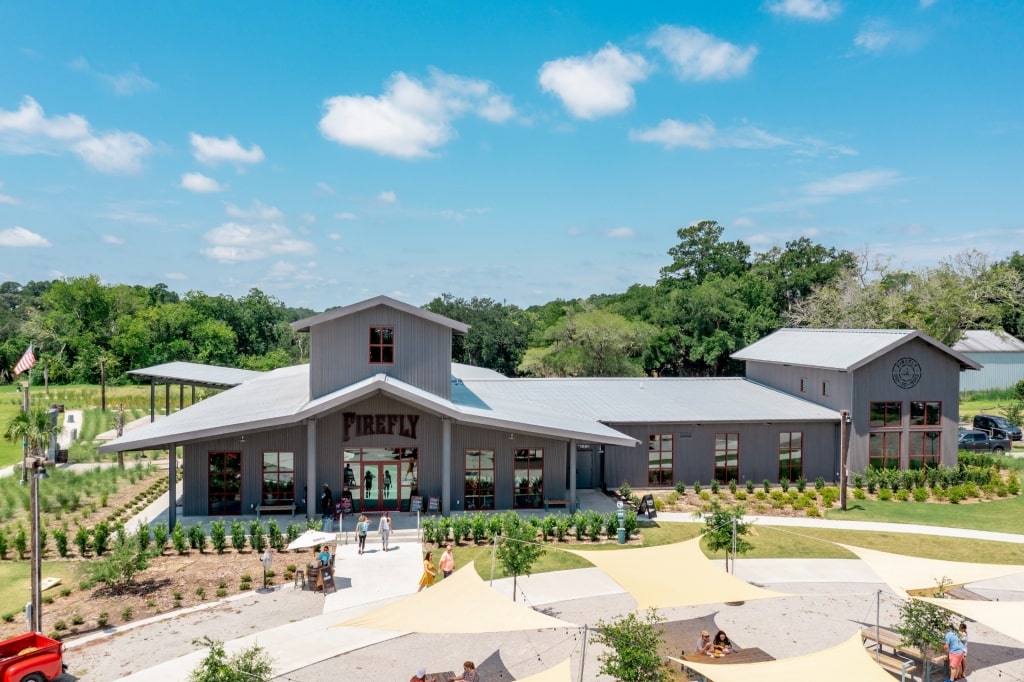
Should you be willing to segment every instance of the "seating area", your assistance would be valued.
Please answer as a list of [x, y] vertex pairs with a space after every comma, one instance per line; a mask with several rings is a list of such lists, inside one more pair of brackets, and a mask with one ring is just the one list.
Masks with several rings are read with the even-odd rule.
[[259, 519], [262, 514], [269, 513], [290, 513], [294, 518], [296, 511], [296, 504], [293, 502], [289, 504], [261, 504], [255, 507], [257, 519]]
[[942, 673], [945, 659], [943, 652], [924, 654], [919, 648], [903, 645], [903, 635], [889, 628], [868, 626], [861, 629], [861, 638], [871, 651], [872, 655], [877, 657], [878, 663], [888, 670], [901, 676], [904, 681], [923, 672], [920, 678], [925, 682], [929, 682], [934, 672]]

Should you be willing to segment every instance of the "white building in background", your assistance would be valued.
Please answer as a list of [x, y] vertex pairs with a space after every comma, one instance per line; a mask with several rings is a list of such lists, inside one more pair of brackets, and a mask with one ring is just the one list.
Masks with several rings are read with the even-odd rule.
[[1006, 333], [986, 330], [971, 330], [964, 333], [964, 338], [952, 346], [954, 350], [970, 358], [983, 366], [980, 371], [960, 371], [960, 392], [1010, 388], [1024, 378], [1024, 342]]

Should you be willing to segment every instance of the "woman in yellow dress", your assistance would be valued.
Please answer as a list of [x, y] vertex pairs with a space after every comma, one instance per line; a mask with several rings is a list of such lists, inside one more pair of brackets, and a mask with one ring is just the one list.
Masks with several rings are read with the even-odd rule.
[[437, 570], [434, 566], [432, 560], [432, 552], [428, 551], [425, 556], [423, 564], [424, 564], [424, 571], [419, 582], [419, 589], [416, 591], [420, 591], [425, 587], [433, 585]]

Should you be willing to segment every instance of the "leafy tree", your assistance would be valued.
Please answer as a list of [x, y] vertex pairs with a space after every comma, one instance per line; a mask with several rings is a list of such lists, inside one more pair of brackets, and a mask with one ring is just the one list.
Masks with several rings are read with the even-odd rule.
[[713, 552], [725, 550], [726, 554], [726, 570], [729, 571], [729, 559], [733, 549], [735, 534], [735, 550], [737, 554], [744, 554], [753, 548], [752, 544], [743, 537], [749, 532], [751, 524], [742, 520], [745, 513], [743, 505], [738, 504], [728, 508], [721, 505], [718, 499], [713, 498], [710, 503], [710, 510], [707, 514], [695, 513], [697, 517], [703, 517], [705, 525], [703, 534], [709, 550]]
[[423, 307], [427, 310], [467, 324], [470, 328], [466, 335], [453, 337], [452, 360], [458, 362], [492, 369], [507, 376], [514, 376], [525, 351], [533, 324], [531, 317], [516, 306], [498, 303], [491, 299], [474, 297], [468, 300], [447, 293], [432, 300]]
[[661, 277], [675, 279], [690, 284], [699, 284], [713, 273], [723, 277], [744, 272], [749, 269], [750, 247], [741, 241], [725, 242], [720, 240], [725, 228], [712, 220], [705, 220], [676, 231], [680, 242], [669, 249], [668, 254], [674, 259], [671, 264], [661, 269]]
[[38, 457], [43, 455], [51, 440], [61, 433], [63, 427], [51, 420], [51, 416], [45, 408], [34, 408], [27, 412], [19, 411], [7, 424], [4, 431], [4, 439], [11, 443], [23, 442], [27, 444], [29, 456]]
[[536, 542], [537, 531], [535, 527], [521, 519], [514, 511], [504, 516], [500, 535], [497, 539], [496, 555], [506, 575], [513, 575], [513, 600], [516, 593], [518, 575], [530, 575], [533, 564], [546, 552], [544, 547]]
[[119, 535], [109, 554], [95, 559], [84, 564], [86, 573], [92, 580], [101, 582], [112, 587], [130, 584], [138, 573], [146, 569], [149, 565], [150, 552], [140, 542], [137, 537], [130, 535]]
[[643, 618], [634, 613], [630, 613], [624, 617], [610, 622], [598, 621], [593, 636], [594, 641], [608, 648], [597, 657], [601, 664], [600, 673], [624, 682], [662, 682], [668, 679], [668, 673], [663, 666], [659, 650], [663, 642], [662, 632], [658, 626], [663, 620], [652, 607]]
[[571, 311], [547, 331], [546, 338], [549, 345], [543, 348], [532, 348], [528, 350], [519, 368], [522, 373], [538, 376], [642, 376], [643, 371], [639, 360], [655, 330], [647, 324], [631, 322], [620, 315], [602, 310], [586, 310], [582, 312]]
[[200, 640], [193, 640], [194, 645], [208, 647], [208, 653], [196, 668], [189, 673], [189, 682], [270, 682], [274, 679], [273, 668], [273, 660], [265, 650], [258, 645], [254, 645], [231, 656], [227, 655], [223, 642], [206, 637]]
[[[899, 605], [900, 617], [894, 629], [902, 636], [903, 644], [916, 647], [922, 650], [942, 651], [945, 633], [953, 628], [954, 621], [952, 612], [929, 602], [908, 598]], [[948, 579], [943, 579], [939, 585], [940, 595], [948, 583]]]
[[857, 266], [857, 257], [852, 251], [838, 250], [813, 243], [806, 236], [793, 241], [787, 242], [784, 247], [774, 247], [754, 257], [752, 272], [767, 281], [775, 291], [776, 310], [782, 313], [812, 293], [815, 288], [829, 283]]

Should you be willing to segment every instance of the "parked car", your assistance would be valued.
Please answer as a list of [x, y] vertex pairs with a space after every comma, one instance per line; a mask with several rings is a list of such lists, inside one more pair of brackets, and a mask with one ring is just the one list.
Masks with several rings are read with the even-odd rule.
[[1011, 449], [1011, 441], [1007, 438], [990, 436], [988, 432], [979, 430], [969, 430], [961, 432], [958, 437], [958, 449], [968, 451], [979, 451], [997, 453], [1002, 453]]
[[1014, 441], [1018, 441], [1022, 440], [1022, 432], [1020, 428], [1010, 423], [1005, 417], [998, 415], [976, 415], [973, 420], [973, 429], [990, 432], [994, 436], [1002, 436]]
[[38, 633], [28, 633], [0, 641], [0, 679], [4, 682], [42, 682], [52, 680], [62, 675], [64, 668], [62, 659], [63, 643]]

